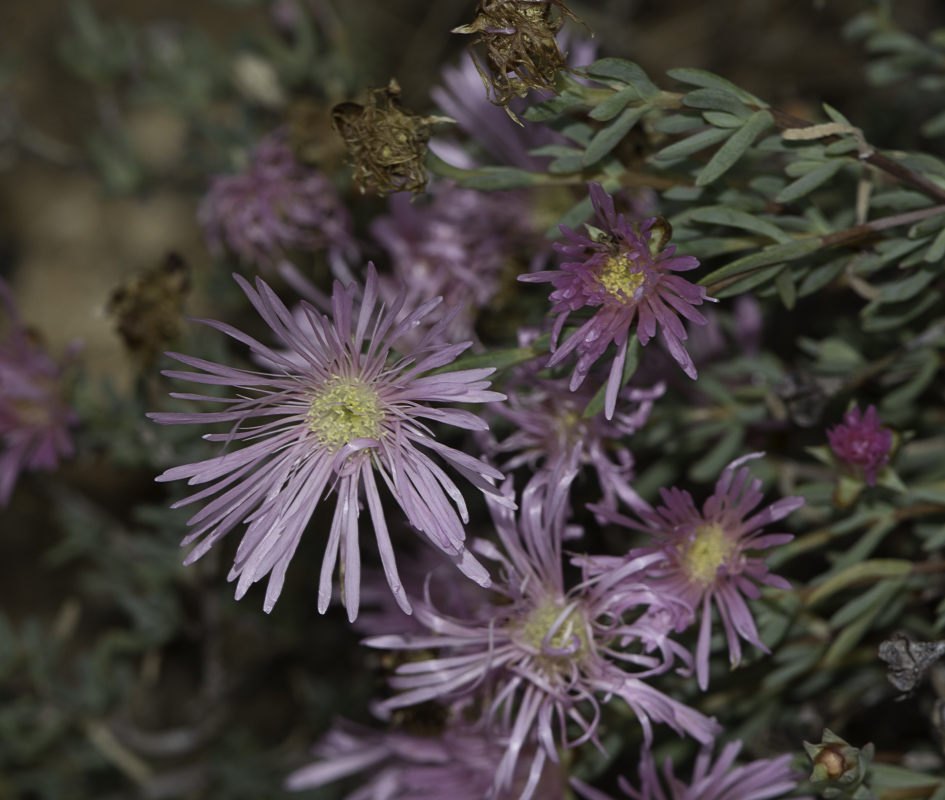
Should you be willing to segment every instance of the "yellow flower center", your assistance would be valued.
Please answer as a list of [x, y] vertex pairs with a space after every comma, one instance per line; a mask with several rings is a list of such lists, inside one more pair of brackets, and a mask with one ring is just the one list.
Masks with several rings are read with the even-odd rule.
[[[563, 621], [556, 625], [565, 608], [554, 601], [548, 600], [534, 608], [528, 615], [518, 632], [520, 641], [531, 650], [541, 654], [540, 658], [547, 666], [554, 667], [556, 663], [563, 661], [582, 661], [590, 652], [586, 622], [580, 606], [576, 606]], [[544, 651], [549, 647], [558, 650], [568, 650], [566, 654], [554, 655]]]
[[607, 258], [604, 262], [599, 275], [599, 282], [613, 298], [635, 300], [639, 299], [636, 294], [645, 282], [646, 277], [642, 269], [631, 259], [627, 253], [620, 252]]
[[380, 438], [383, 434], [382, 423], [385, 418], [383, 406], [373, 386], [339, 377], [335, 377], [325, 383], [314, 393], [306, 418], [309, 428], [318, 437], [320, 444], [327, 447], [330, 452], [335, 452], [355, 438]]
[[726, 563], [735, 550], [736, 543], [727, 536], [725, 530], [716, 524], [697, 527], [693, 539], [679, 546], [684, 568], [691, 579], [707, 587], [715, 581], [719, 567]]

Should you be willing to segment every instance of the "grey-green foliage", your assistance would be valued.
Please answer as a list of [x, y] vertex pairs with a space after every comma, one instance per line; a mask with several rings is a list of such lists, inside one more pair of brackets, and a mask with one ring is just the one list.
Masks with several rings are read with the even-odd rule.
[[945, 134], [945, 38], [945, 29], [941, 28], [910, 33], [897, 24], [895, 3], [882, 2], [854, 17], [844, 28], [847, 38], [861, 43], [870, 57], [866, 70], [867, 78], [876, 86], [897, 86], [910, 90], [917, 88], [926, 94], [934, 110], [921, 125], [920, 132], [927, 137], [939, 137]]

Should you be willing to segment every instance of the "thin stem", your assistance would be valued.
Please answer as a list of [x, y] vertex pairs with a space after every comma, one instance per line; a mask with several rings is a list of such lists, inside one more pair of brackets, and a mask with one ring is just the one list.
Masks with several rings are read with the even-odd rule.
[[[945, 204], [882, 218], [820, 236], [821, 247], [826, 248], [844, 245], [869, 236], [880, 231], [903, 225], [910, 225], [937, 215], [945, 214]], [[716, 282], [707, 287], [707, 294], [710, 295], [744, 278], [775, 266], [774, 264], [767, 264], [727, 277]]]
[[[878, 152], [874, 152], [862, 158], [862, 160], [884, 171], [902, 181], [910, 184], [920, 191], [941, 203], [945, 203], [945, 189], [940, 188], [920, 174], [913, 171], [893, 159]], [[768, 109], [772, 115], [777, 126], [783, 129], [792, 129], [812, 127], [813, 123], [773, 109]], [[828, 143], [840, 140], [840, 136], [827, 136], [821, 141]]]

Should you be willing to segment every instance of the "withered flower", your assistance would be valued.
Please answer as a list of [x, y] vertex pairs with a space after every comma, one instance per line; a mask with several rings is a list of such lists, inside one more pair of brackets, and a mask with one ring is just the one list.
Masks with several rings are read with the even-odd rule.
[[343, 139], [354, 161], [355, 179], [363, 193], [369, 187], [374, 187], [381, 196], [395, 192], [408, 191], [419, 194], [425, 190], [428, 178], [423, 162], [434, 123], [453, 121], [445, 117], [424, 117], [402, 107], [400, 100], [400, 87], [396, 80], [392, 79], [387, 88], [380, 90], [369, 88], [366, 105], [349, 102], [338, 104], [332, 110], [333, 126]]
[[[454, 33], [478, 34], [479, 38], [471, 42], [468, 49], [491, 102], [504, 107], [511, 117], [518, 122], [508, 105], [515, 96], [524, 97], [530, 89], [546, 90], [557, 94], [554, 86], [555, 74], [560, 70], [574, 72], [567, 64], [555, 38], [563, 26], [565, 17], [584, 25], [567, 7], [562, 0], [481, 0], [473, 23], [452, 29]], [[472, 46], [481, 43], [485, 45], [487, 74], [473, 53]]]
[[150, 367], [158, 355], [180, 338], [183, 303], [189, 289], [189, 270], [183, 259], [175, 253], [169, 253], [161, 265], [133, 278], [112, 293], [107, 309], [115, 321], [117, 330], [127, 347], [140, 361], [144, 367]]

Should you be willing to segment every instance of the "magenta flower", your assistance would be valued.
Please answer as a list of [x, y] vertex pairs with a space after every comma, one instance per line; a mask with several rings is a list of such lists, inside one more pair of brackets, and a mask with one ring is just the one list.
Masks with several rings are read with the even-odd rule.
[[877, 471], [888, 463], [893, 440], [892, 431], [883, 427], [875, 406], [870, 405], [862, 415], [858, 407], [854, 407], [845, 414], [842, 423], [827, 431], [827, 435], [830, 447], [834, 454], [853, 471], [864, 478], [868, 486], [875, 486]]
[[[559, 473], [539, 472], [524, 490], [519, 520], [507, 509], [489, 501], [502, 549], [480, 539], [473, 546], [478, 553], [503, 566], [504, 579], [491, 585], [498, 597], [490, 620], [472, 621], [448, 617], [427, 603], [417, 603], [416, 616], [430, 631], [430, 635], [380, 636], [365, 641], [366, 646], [392, 650], [434, 651], [437, 655], [403, 663], [389, 683], [399, 692], [380, 705], [386, 711], [435, 700], [483, 708], [480, 723], [507, 748], [494, 775], [496, 792], [510, 790], [520, 755], [535, 746], [530, 774], [540, 774], [546, 759], [558, 764], [558, 748], [572, 748], [589, 741], [596, 744], [601, 705], [619, 697], [636, 714], [647, 743], [652, 741], [652, 721], [664, 723], [707, 744], [719, 730], [715, 722], [645, 683], [641, 678], [670, 670], [672, 663], [639, 651], [639, 621], [627, 624], [622, 617], [623, 610], [636, 609], [653, 599], [649, 588], [633, 580], [666, 557], [663, 553], [648, 554], [624, 564], [619, 570], [583, 582], [568, 592], [564, 587], [561, 552], [570, 483], [577, 472], [573, 463]], [[688, 610], [676, 604], [678, 613], [688, 615]]]
[[[726, 467], [716, 484], [715, 491], [698, 510], [689, 492], [675, 488], [660, 490], [664, 504], [653, 511], [637, 511], [644, 525], [599, 506], [594, 509], [605, 518], [629, 528], [651, 534], [655, 537], [652, 546], [631, 550], [624, 560], [633, 563], [644, 557], [663, 553], [665, 561], [648, 570], [648, 584], [659, 594], [676, 599], [694, 610], [702, 606], [702, 616], [695, 661], [700, 689], [707, 689], [712, 610], [713, 603], [721, 619], [729, 647], [730, 662], [734, 668], [741, 660], [740, 637], [767, 653], [767, 649], [760, 640], [749, 608], [742, 595], [759, 598], [758, 583], [788, 590], [791, 585], [783, 578], [770, 574], [763, 558], [750, 553], [781, 545], [793, 539], [793, 534], [761, 534], [761, 528], [786, 516], [804, 504], [802, 497], [783, 498], [750, 517], [745, 517], [762, 501], [761, 480], [749, 480], [749, 470], [743, 463], [764, 454], [756, 453], [738, 458]], [[607, 559], [588, 559], [585, 568], [589, 573], [606, 575], [614, 566]], [[689, 626], [688, 620], [677, 631]]]
[[[583, 258], [562, 264], [560, 269], [519, 276], [519, 280], [529, 282], [551, 282], [554, 287], [549, 299], [554, 303], [552, 313], [558, 313], [552, 331], [553, 354], [547, 366], [560, 365], [573, 351], [580, 355], [570, 383], [572, 391], [581, 385], [593, 364], [602, 356], [612, 341], [618, 346], [607, 384], [605, 416], [612, 419], [619, 391], [631, 325], [637, 320], [637, 338], [645, 346], [655, 334], [658, 322], [672, 356], [692, 379], [698, 377], [695, 367], [682, 342], [688, 336], [677, 314], [697, 324], [705, 324], [706, 320], [694, 307], [708, 300], [705, 289], [671, 273], [695, 269], [700, 263], [692, 256], [673, 257], [676, 247], [670, 246], [658, 253], [651, 251], [653, 218], [635, 226], [616, 213], [613, 200], [598, 183], [589, 183], [590, 196], [603, 230], [598, 236], [591, 230], [586, 237], [562, 225], [561, 232], [572, 244], [555, 243], [555, 249], [567, 257]], [[557, 341], [570, 313], [587, 306], [600, 308], [592, 318], [585, 322], [558, 347]]]
[[80, 422], [78, 417], [62, 397], [61, 379], [69, 357], [57, 364], [38, 344], [20, 318], [10, 286], [0, 277], [0, 301], [6, 308], [11, 324], [7, 337], [0, 341], [0, 453], [0, 506], [6, 506], [11, 498], [16, 481], [23, 470], [53, 470], [58, 466], [59, 458], [71, 458], [75, 451], [69, 430]]
[[229, 423], [231, 432], [204, 436], [210, 441], [249, 442], [245, 448], [197, 463], [167, 470], [158, 480], [189, 479], [190, 484], [211, 484], [174, 507], [212, 498], [188, 523], [197, 527], [182, 544], [202, 539], [185, 561], [189, 565], [240, 523], [249, 523], [228, 579], [239, 578], [235, 596], [242, 597], [252, 583], [271, 573], [263, 607], [270, 612], [282, 589], [285, 573], [303, 531], [326, 489], [336, 491], [338, 499], [320, 576], [318, 607], [323, 614], [331, 599], [331, 577], [340, 554], [344, 574], [343, 597], [351, 621], [358, 612], [360, 563], [358, 540], [359, 490], [363, 488], [388, 582], [403, 611], [412, 613], [399, 579], [375, 475], [381, 476], [413, 525], [470, 577], [488, 586], [488, 573], [465, 548], [463, 524], [469, 520], [461, 492], [439, 465], [419, 448], [436, 453], [485, 494], [514, 507], [491, 482], [503, 474], [475, 458], [437, 442], [422, 420], [431, 420], [471, 430], [484, 430], [488, 424], [467, 410], [431, 407], [428, 403], [483, 403], [504, 399], [504, 395], [486, 390], [491, 367], [424, 376], [427, 371], [451, 363], [469, 344], [432, 344], [452, 319], [448, 314], [409, 354], [388, 364], [391, 344], [423, 319], [440, 301], [434, 299], [394, 324], [403, 307], [404, 291], [389, 308], [376, 311], [379, 278], [370, 264], [359, 315], [353, 318], [355, 283], [345, 288], [336, 281], [332, 299], [333, 321], [302, 302], [309, 328], [302, 328], [264, 281], [257, 279], [255, 290], [239, 276], [233, 276], [280, 341], [304, 359], [303, 366], [224, 323], [201, 320], [249, 346], [253, 354], [279, 366], [279, 374], [250, 372], [175, 353], [172, 357], [203, 372], [168, 371], [166, 375], [197, 383], [232, 387], [239, 396], [231, 399], [181, 393], [177, 398], [223, 403], [226, 409], [216, 413], [159, 413], [149, 415], [160, 424]]
[[209, 250], [218, 256], [227, 248], [245, 264], [270, 269], [288, 249], [315, 251], [327, 248], [331, 251], [351, 253], [354, 246], [351, 217], [334, 185], [321, 173], [296, 161], [288, 142], [285, 129], [277, 129], [262, 139], [254, 148], [244, 172], [234, 175], [220, 175], [211, 179], [210, 186], [199, 207], [198, 218], [203, 227]]
[[[291, 774], [286, 780], [285, 788], [294, 791], [320, 787], [344, 777], [359, 775], [364, 777], [363, 786], [347, 796], [347, 800], [481, 800], [488, 795], [495, 771], [504, 754], [504, 748], [492, 739], [472, 731], [448, 729], [436, 738], [417, 736], [397, 731], [381, 732], [348, 723], [337, 724], [314, 749], [320, 760]], [[533, 792], [538, 788], [541, 800], [564, 800], [565, 788], [561, 771], [547, 763], [541, 772], [533, 776], [525, 769], [518, 769], [511, 790], [496, 795], [494, 800], [513, 800], [523, 789]]]
[[[659, 779], [651, 750], [644, 748], [639, 765], [640, 789], [636, 789], [621, 776], [619, 783], [624, 792], [635, 800], [771, 800], [795, 789], [801, 775], [790, 767], [791, 755], [787, 754], [771, 759], [760, 759], [738, 767], [732, 765], [743, 745], [739, 740], [725, 745], [715, 765], [711, 763], [711, 748], [703, 748], [697, 757], [691, 781], [688, 785], [674, 775], [672, 761], [667, 757], [663, 769], [664, 785]], [[579, 782], [571, 781], [574, 787], [585, 800], [611, 800], [605, 795]]]

